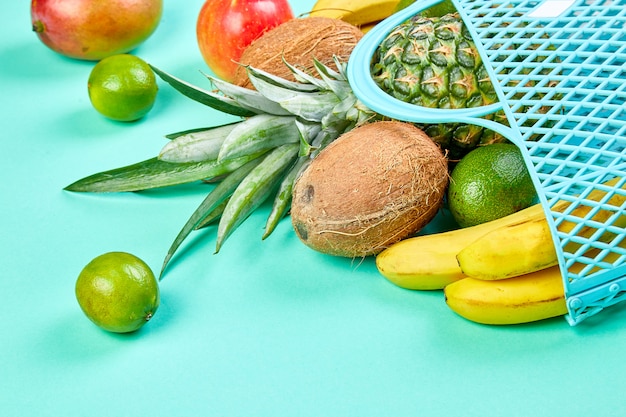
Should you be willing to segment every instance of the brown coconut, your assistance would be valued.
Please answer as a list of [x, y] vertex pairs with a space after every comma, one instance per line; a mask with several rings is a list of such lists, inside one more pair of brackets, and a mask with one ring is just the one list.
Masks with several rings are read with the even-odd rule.
[[395, 242], [413, 235], [433, 219], [442, 204], [448, 181], [447, 161], [439, 147], [422, 131], [412, 124], [395, 121], [381, 121], [364, 125], [344, 134], [325, 148], [312, 162], [297, 180], [294, 186], [291, 212], [292, 222], [297, 235], [308, 246], [322, 253], [348, 257], [361, 257], [376, 254]]
[[254, 88], [249, 81], [244, 65], [248, 65], [287, 79], [294, 81], [293, 74], [284, 63], [283, 59], [292, 65], [309, 73], [314, 73], [313, 58], [317, 59], [324, 64], [336, 70], [333, 58], [335, 55], [341, 62], [347, 62], [354, 47], [363, 36], [363, 32], [357, 27], [338, 19], [323, 17], [304, 17], [290, 20], [266, 32], [245, 49], [240, 60], [241, 65], [237, 68], [234, 79], [233, 84], [250, 88]]

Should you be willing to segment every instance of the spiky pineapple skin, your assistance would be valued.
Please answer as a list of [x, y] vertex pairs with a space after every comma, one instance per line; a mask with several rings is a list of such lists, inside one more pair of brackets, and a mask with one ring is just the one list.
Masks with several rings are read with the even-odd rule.
[[[371, 72], [374, 79], [381, 89], [399, 100], [424, 107], [447, 109], [454, 109], [483, 106], [497, 102], [498, 98], [476, 47], [460, 17], [456, 12], [440, 17], [427, 17], [418, 15], [394, 28], [383, 41], [374, 55]], [[458, 159], [477, 146], [508, 141], [502, 135], [479, 126], [458, 123], [446, 124], [422, 124], [418, 125], [446, 151], [449, 159], [453, 160]], [[503, 112], [497, 112], [486, 117], [505, 123], [506, 119]]]

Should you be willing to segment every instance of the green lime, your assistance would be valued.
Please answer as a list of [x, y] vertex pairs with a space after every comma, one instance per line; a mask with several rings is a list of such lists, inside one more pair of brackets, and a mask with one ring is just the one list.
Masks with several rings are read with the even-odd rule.
[[113, 120], [128, 122], [140, 119], [150, 111], [155, 101], [158, 89], [155, 75], [150, 66], [143, 60], [135, 56], [127, 54], [118, 54], [106, 58], [100, 61], [93, 67], [88, 80], [88, 92], [92, 105], [101, 114]]
[[499, 143], [476, 148], [463, 157], [452, 171], [448, 193], [448, 201], [450, 210], [454, 218], [461, 227], [467, 227], [497, 219], [513, 213], [536, 203], [536, 191], [521, 152], [516, 145], [505, 143]]
[[108, 331], [120, 333], [132, 332], [140, 328], [152, 318], [159, 306], [160, 298], [158, 283], [152, 271], [145, 262], [131, 254], [123, 252], [109, 252], [95, 258], [84, 267], [77, 279], [75, 289], [76, 297], [81, 308], [88, 318], [98, 326]]

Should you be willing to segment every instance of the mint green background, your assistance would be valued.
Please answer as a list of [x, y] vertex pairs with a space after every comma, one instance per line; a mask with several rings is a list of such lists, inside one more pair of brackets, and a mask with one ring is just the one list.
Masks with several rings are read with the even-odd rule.
[[[29, 2], [4, 1], [0, 7], [0, 114], [2, 118], [0, 250], [0, 415], [5, 416], [363, 416], [613, 416], [625, 414], [626, 364], [626, 309], [618, 305], [572, 329], [563, 318], [514, 327], [486, 327], [463, 320], [446, 307], [441, 292], [412, 292], [395, 287], [377, 273], [373, 260], [357, 261], [327, 257], [307, 249], [296, 239], [287, 218], [265, 242], [260, 240], [268, 207], [252, 217], [228, 240], [219, 255], [213, 255], [214, 233], [196, 233], [175, 259], [162, 284], [162, 304], [152, 322], [133, 335], [114, 335], [99, 330], [84, 317], [74, 297], [74, 279], [92, 257], [116, 249], [137, 254], [157, 271], [173, 238], [210, 188], [202, 183], [134, 194], [97, 195], [64, 193], [62, 187], [86, 175], [153, 157], [166, 142], [165, 133], [221, 123], [230, 119], [181, 96], [161, 82], [157, 103], [146, 119], [132, 125], [108, 121], [91, 109], [85, 85], [93, 63], [70, 60], [49, 51], [30, 30]], [[166, 1], [162, 22], [155, 34], [133, 53], [185, 80], [208, 87], [199, 71], [207, 71], [195, 42], [195, 22], [202, 0]], [[314, 1], [292, 1], [295, 13], [305, 13]]]

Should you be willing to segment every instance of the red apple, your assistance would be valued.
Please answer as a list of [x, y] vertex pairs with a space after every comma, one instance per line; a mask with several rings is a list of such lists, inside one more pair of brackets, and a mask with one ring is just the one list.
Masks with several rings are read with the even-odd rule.
[[294, 17], [288, 0], [206, 0], [199, 14], [197, 22], [196, 31], [199, 48], [204, 59], [211, 70], [219, 77], [227, 81], [232, 81], [240, 58], [245, 48], [265, 32]]
[[42, 42], [54, 51], [69, 57], [87, 60], [99, 60], [112, 55], [129, 52], [148, 38], [158, 26], [162, 12], [162, 0], [109, 0], [105, 1], [87, 0], [31, 0], [31, 13], [32, 27]]

